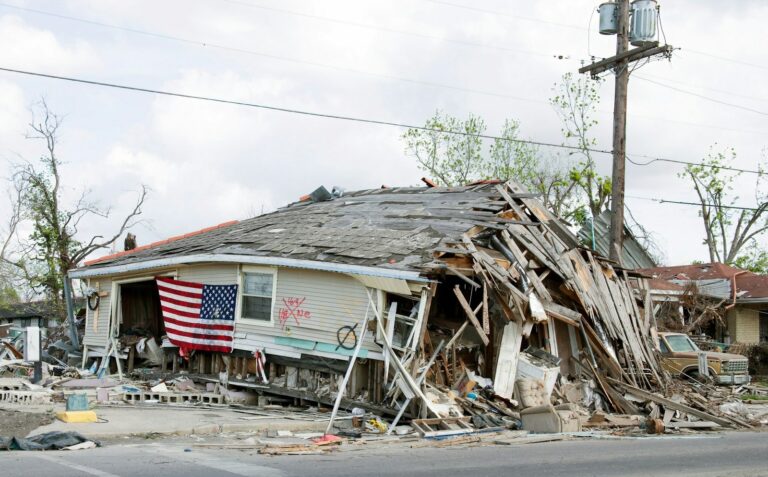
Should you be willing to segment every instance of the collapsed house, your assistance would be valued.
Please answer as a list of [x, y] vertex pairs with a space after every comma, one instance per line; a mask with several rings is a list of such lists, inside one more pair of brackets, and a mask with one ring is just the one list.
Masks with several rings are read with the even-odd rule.
[[[565, 402], [600, 401], [596, 408], [626, 414], [639, 414], [642, 401], [664, 399], [650, 393], [664, 391], [669, 383], [655, 349], [651, 296], [643, 276], [627, 270], [581, 246], [577, 238], [533, 196], [512, 183], [489, 181], [461, 187], [417, 187], [364, 190], [336, 196], [320, 194], [270, 213], [93, 260], [69, 275], [85, 281], [91, 290], [85, 324], [83, 366], [94, 358], [131, 367], [137, 356], [150, 354], [174, 371], [181, 367], [198, 376], [227, 372], [229, 384], [264, 393], [329, 404], [342, 395], [341, 407], [364, 407], [383, 414], [441, 418], [488, 411], [519, 419], [516, 409], [549, 407], [554, 392]], [[173, 343], [174, 330], [166, 327], [157, 279], [209, 285], [237, 285], [231, 351], [185, 351]], [[731, 423], [697, 411], [719, 423]], [[484, 396], [471, 391], [484, 388]]]

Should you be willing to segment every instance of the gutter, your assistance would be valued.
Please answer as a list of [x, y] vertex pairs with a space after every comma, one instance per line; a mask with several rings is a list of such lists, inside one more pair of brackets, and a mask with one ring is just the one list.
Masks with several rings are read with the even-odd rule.
[[732, 291], [732, 303], [724, 307], [725, 311], [727, 311], [736, 306], [736, 295], [737, 291], [736, 282], [736, 278], [740, 275], [747, 273], [747, 270], [743, 270], [734, 274], [731, 279], [732, 287], [731, 285]]
[[95, 268], [83, 268], [70, 271], [68, 277], [77, 279], [120, 274], [170, 266], [203, 263], [229, 263], [276, 266], [362, 275], [414, 281], [428, 283], [429, 279], [421, 276], [419, 272], [398, 270], [366, 266], [277, 257], [222, 254], [199, 254], [195, 255], [173, 257]]

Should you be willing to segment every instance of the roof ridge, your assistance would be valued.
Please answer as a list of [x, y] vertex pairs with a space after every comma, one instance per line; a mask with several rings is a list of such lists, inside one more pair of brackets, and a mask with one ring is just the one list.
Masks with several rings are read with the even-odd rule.
[[211, 231], [239, 223], [240, 221], [236, 220], [232, 220], [219, 224], [183, 234], [174, 236], [129, 250], [103, 256], [83, 263], [84, 266], [89, 266], [104, 261], [128, 255], [162, 245]]

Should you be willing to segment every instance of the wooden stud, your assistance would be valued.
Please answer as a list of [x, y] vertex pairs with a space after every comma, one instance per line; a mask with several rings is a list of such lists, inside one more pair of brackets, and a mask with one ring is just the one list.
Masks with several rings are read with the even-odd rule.
[[454, 292], [459, 301], [459, 302], [467, 317], [476, 329], [481, 338], [483, 342], [486, 346], [490, 343], [488, 337], [485, 333], [482, 326], [474, 315], [472, 310], [465, 298], [458, 285], [454, 286]]

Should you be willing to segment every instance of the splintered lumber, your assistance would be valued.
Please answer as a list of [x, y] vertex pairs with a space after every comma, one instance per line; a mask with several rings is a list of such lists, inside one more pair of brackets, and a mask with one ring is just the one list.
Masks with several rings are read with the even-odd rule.
[[506, 399], [511, 399], [514, 391], [514, 387], [517, 370], [518, 359], [522, 340], [522, 330], [520, 324], [516, 322], [509, 322], [505, 325], [499, 350], [494, 381], [494, 386], [496, 394]]
[[490, 334], [490, 322], [488, 304], [488, 296], [487, 283], [483, 284], [482, 309], [482, 320], [483, 330], [486, 335]]
[[465, 313], [470, 321], [476, 329], [479, 335], [486, 347], [489, 343], [489, 338], [485, 333], [482, 326], [475, 316], [473, 311], [470, 306], [457, 284], [454, 288], [454, 292], [458, 299]]
[[667, 409], [678, 410], [697, 417], [703, 420], [713, 422], [725, 427], [733, 427], [733, 423], [730, 421], [699, 410], [681, 403], [676, 402], [669, 399], [613, 379], [606, 378], [611, 382], [622, 387], [632, 394], [642, 398], [647, 399], [663, 406]]

